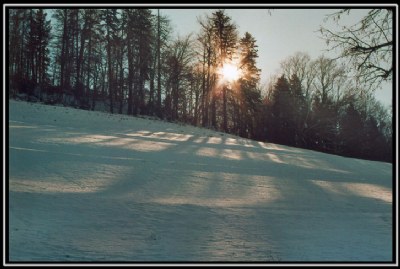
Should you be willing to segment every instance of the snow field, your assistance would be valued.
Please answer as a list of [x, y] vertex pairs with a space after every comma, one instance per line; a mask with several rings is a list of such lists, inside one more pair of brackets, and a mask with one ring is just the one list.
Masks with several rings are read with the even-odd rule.
[[253, 141], [204, 129], [154, 120], [17, 101], [9, 101], [9, 261], [115, 261], [133, 262], [150, 261], [209, 261], [281, 262], [290, 261], [388, 262], [392, 260], [392, 164], [347, 158], [301, 149]]

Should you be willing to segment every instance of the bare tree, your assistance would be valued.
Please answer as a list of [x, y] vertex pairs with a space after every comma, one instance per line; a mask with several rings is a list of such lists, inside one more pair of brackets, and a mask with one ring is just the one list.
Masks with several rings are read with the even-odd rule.
[[[334, 31], [321, 27], [321, 32], [328, 45], [330, 50], [337, 49], [341, 49], [340, 58], [345, 58], [349, 59], [356, 69], [356, 76], [360, 83], [370, 86], [374, 89], [380, 87], [383, 81], [391, 80], [393, 71], [393, 60], [392, 56], [393, 52], [392, 25], [393, 9], [388, 8], [386, 9], [372, 9], [357, 23], [349, 27], [343, 25], [340, 31]], [[345, 9], [327, 16], [325, 20], [332, 20], [338, 23], [343, 15], [350, 15], [352, 9]]]
[[299, 79], [302, 86], [304, 90], [305, 96], [308, 101], [310, 101], [312, 86], [314, 82], [317, 73], [316, 70], [316, 66], [315, 62], [311, 60], [310, 56], [306, 53], [302, 52], [296, 52], [294, 55], [290, 56], [281, 62], [281, 68], [286, 78], [291, 78], [294, 74]]
[[211, 69], [215, 62], [215, 53], [214, 49], [212, 45], [212, 38], [213, 32], [211, 19], [207, 15], [206, 19], [198, 18], [198, 21], [201, 27], [200, 33], [198, 34], [199, 54], [200, 61], [202, 65], [202, 95], [201, 100], [202, 122], [202, 126], [205, 127], [210, 125], [209, 123], [210, 117], [209, 112], [212, 87], [213, 87], [212, 71]]
[[344, 67], [339, 65], [335, 60], [330, 59], [323, 56], [319, 56], [314, 62], [316, 69], [316, 75], [313, 84], [315, 88], [315, 95], [319, 97], [321, 101], [321, 103], [325, 104], [329, 98], [333, 98], [333, 95], [337, 94], [337, 91], [339, 91], [343, 84], [343, 79], [346, 74]]
[[192, 70], [191, 66], [194, 56], [194, 52], [192, 49], [192, 44], [191, 35], [181, 38], [179, 37], [171, 43], [169, 52], [168, 53], [166, 61], [166, 67], [169, 71], [167, 75], [166, 86], [166, 90], [165, 111], [167, 118], [174, 120], [184, 119], [186, 115], [185, 106], [186, 102], [185, 93], [190, 87], [190, 74]]

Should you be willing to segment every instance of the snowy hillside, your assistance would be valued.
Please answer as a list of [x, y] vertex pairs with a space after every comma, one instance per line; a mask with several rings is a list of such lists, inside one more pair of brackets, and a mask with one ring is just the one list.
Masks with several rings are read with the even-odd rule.
[[9, 261], [124, 261], [128, 262], [149, 261], [274, 261], [343, 261], [392, 261], [392, 164], [347, 158], [273, 144], [257, 142], [199, 128], [152, 120], [15, 101], [9, 101]]

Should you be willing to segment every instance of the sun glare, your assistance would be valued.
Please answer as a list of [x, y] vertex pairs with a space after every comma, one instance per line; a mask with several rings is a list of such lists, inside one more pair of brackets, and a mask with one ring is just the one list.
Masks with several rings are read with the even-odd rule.
[[239, 77], [239, 71], [236, 65], [227, 63], [225, 64], [224, 64], [221, 70], [221, 75], [222, 73], [223, 80], [231, 82], [237, 80]]

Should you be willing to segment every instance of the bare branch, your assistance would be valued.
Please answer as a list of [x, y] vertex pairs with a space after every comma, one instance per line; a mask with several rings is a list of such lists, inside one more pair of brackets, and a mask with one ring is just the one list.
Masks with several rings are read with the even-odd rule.
[[[341, 54], [336, 58], [347, 58], [352, 61], [357, 72], [357, 79], [366, 83], [374, 83], [373, 87], [378, 88], [383, 80], [391, 79], [392, 71], [392, 55], [393, 46], [392, 35], [392, 17], [393, 13], [391, 9], [373, 9], [357, 23], [349, 27], [343, 26], [341, 31], [334, 31], [321, 27], [320, 30], [329, 47], [329, 50], [341, 49]], [[340, 11], [329, 15], [325, 20], [332, 19], [338, 24], [342, 15], [350, 15], [351, 9], [344, 9]]]

